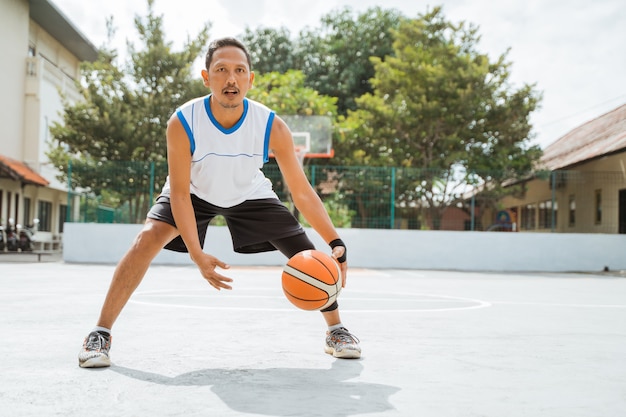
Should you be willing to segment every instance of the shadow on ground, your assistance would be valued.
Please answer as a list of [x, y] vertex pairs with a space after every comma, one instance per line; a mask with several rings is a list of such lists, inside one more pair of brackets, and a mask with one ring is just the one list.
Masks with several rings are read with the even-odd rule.
[[349, 380], [359, 377], [363, 368], [361, 361], [336, 360], [330, 369], [284, 368], [252, 369], [206, 369], [191, 372], [172, 377], [130, 368], [113, 365], [110, 370], [130, 378], [156, 384], [174, 386], [211, 386], [211, 390], [231, 409], [238, 412], [277, 416], [307, 415], [312, 416], [332, 416], [341, 417], [359, 414], [383, 412], [394, 409], [388, 398], [401, 389], [397, 387]]

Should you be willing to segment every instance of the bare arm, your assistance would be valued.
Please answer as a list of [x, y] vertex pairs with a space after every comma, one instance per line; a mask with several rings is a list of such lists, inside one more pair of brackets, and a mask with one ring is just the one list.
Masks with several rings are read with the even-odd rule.
[[[272, 127], [270, 139], [270, 145], [296, 206], [309, 223], [324, 240], [328, 243], [340, 238], [321, 200], [310, 184], [296, 156], [292, 135], [284, 121], [277, 116]], [[345, 247], [339, 246], [334, 248], [332, 252], [336, 260], [345, 253]], [[341, 264], [344, 287], [347, 271], [347, 262]]]
[[190, 194], [190, 180], [191, 154], [187, 135], [179, 119], [175, 115], [168, 121], [167, 132], [167, 144], [170, 191], [170, 204], [177, 228], [188, 250], [190, 257], [198, 266], [204, 278], [216, 289], [232, 289], [227, 283], [233, 280], [223, 276], [215, 271], [216, 267], [228, 269], [228, 265], [214, 257], [203, 252], [198, 236], [196, 221]]

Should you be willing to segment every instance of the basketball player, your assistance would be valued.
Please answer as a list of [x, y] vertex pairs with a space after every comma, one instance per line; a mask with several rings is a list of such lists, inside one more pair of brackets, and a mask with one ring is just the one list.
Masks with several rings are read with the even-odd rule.
[[[245, 97], [254, 80], [249, 53], [243, 44], [231, 37], [211, 41], [206, 58], [206, 68], [201, 72], [204, 83], [210, 90], [209, 96], [194, 99], [177, 109], [168, 122], [167, 131], [168, 177], [160, 195], [149, 212], [144, 226], [116, 268], [96, 326], [85, 339], [79, 358], [80, 367], [110, 367], [111, 328], [132, 294], [143, 278], [151, 262], [161, 249], [187, 252], [209, 284], [218, 290], [231, 289], [232, 279], [219, 273], [217, 268], [228, 269], [229, 265], [202, 250], [209, 221], [217, 215], [224, 216], [232, 236], [234, 250], [240, 254], [279, 250], [288, 258], [303, 250], [315, 248], [300, 224], [276, 196], [269, 181], [260, 170], [270, 151], [274, 154], [297, 208], [309, 223], [330, 246], [333, 257], [340, 263], [345, 287], [347, 267], [346, 249], [321, 201], [309, 183], [296, 156], [292, 135], [283, 120], [266, 107]], [[325, 352], [339, 358], [359, 358], [361, 353], [358, 339], [341, 324], [337, 302], [322, 311], [327, 326]]]

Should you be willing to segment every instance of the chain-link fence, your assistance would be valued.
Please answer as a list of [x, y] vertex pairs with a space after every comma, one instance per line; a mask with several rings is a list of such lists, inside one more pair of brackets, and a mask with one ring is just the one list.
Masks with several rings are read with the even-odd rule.
[[[355, 228], [498, 231], [536, 231], [624, 233], [626, 218], [626, 179], [622, 173], [605, 173], [574, 171], [561, 171], [542, 173], [523, 179], [512, 179], [504, 173], [466, 172], [461, 169], [446, 171], [391, 167], [334, 166], [305, 164], [305, 171], [310, 182], [324, 203], [336, 227]], [[117, 162], [92, 165], [73, 163], [68, 173], [68, 183], [72, 185], [68, 205], [68, 221], [79, 222], [122, 223], [141, 223], [167, 176], [167, 164], [163, 162]], [[306, 219], [302, 218], [290, 202], [289, 194], [277, 165], [269, 162], [262, 171], [270, 178], [279, 197], [306, 225]]]

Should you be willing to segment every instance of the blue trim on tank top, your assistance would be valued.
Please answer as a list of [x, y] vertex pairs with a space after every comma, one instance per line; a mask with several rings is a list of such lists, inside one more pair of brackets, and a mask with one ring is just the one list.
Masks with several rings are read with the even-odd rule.
[[246, 117], [248, 110], [248, 101], [245, 97], [243, 101], [244, 108], [243, 113], [241, 117], [237, 123], [232, 127], [228, 129], [225, 128], [217, 121], [212, 113], [210, 105], [210, 100], [211, 94], [205, 98], [204, 103], [206, 112], [213, 125], [224, 134], [230, 134], [235, 132], [243, 123]]
[[[189, 124], [180, 109], [176, 110], [176, 114], [187, 134], [189, 142], [190, 142], [190, 148], [191, 154], [192, 156], [195, 151], [195, 141], [192, 129], [191, 129]], [[193, 107], [196, 104], [192, 105], [192, 110], [191, 114], [193, 119], [194, 112], [193, 111]], [[192, 119], [192, 123], [193, 125], [193, 121]]]
[[269, 115], [266, 127], [264, 142], [263, 162], [266, 163], [269, 161], [269, 146], [271, 130], [275, 116], [275, 112], [271, 111]]

